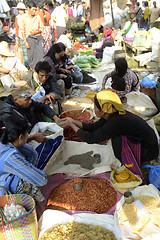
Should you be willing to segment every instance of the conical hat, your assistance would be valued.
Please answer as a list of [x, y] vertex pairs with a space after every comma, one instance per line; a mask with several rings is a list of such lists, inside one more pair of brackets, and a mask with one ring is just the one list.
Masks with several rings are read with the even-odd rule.
[[9, 46], [7, 42], [3, 41], [1, 42], [0, 43], [0, 55], [7, 56], [7, 57], [14, 56], [16, 55], [9, 49]]

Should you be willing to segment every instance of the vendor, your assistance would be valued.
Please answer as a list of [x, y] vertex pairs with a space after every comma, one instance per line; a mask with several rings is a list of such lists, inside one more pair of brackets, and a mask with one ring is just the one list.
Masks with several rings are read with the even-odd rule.
[[[38, 169], [38, 155], [31, 145], [27, 144], [26, 143], [28, 139], [28, 122], [23, 118], [10, 115], [0, 122], [0, 162], [1, 166], [0, 173], [0, 185], [3, 186], [13, 194], [15, 193], [20, 194], [26, 194], [31, 196], [37, 201], [43, 201], [44, 197], [38, 187], [44, 186], [47, 182], [47, 176], [42, 170]], [[4, 191], [2, 188], [0, 191], [0, 195], [4, 195]]]
[[65, 69], [64, 68], [62, 72], [62, 69], [60, 67], [62, 60], [63, 55], [64, 57], [64, 51], [60, 45], [60, 44], [57, 43], [53, 45], [52, 46], [49, 50], [47, 54], [44, 56], [43, 61], [47, 61], [50, 64], [51, 68], [51, 72], [56, 80], [62, 79], [64, 81], [65, 87], [65, 91], [66, 95], [69, 95], [71, 91], [72, 87], [72, 79], [70, 75], [66, 73]]
[[67, 55], [71, 55], [72, 53], [74, 54], [78, 54], [78, 53], [74, 46], [71, 45], [71, 39], [73, 38], [71, 30], [65, 30], [61, 36], [59, 38], [57, 42], [61, 42], [65, 45], [66, 49], [66, 53]]
[[[143, 119], [136, 115], [124, 110], [123, 106], [118, 95], [111, 90], [106, 89], [99, 92], [95, 95], [94, 102], [94, 110], [97, 117], [101, 119], [94, 123], [83, 123], [78, 121], [71, 118], [67, 118], [61, 123], [59, 125], [64, 128], [71, 127], [77, 134], [81, 139], [89, 144], [97, 143], [103, 141], [111, 139], [113, 149], [115, 157], [121, 161], [123, 165], [128, 164], [128, 159], [132, 159], [133, 154], [131, 148], [129, 147], [132, 142], [134, 142], [136, 146], [140, 146], [138, 153], [141, 152], [140, 159], [141, 162], [150, 161], [158, 157], [159, 152], [158, 141], [156, 135], [154, 131]], [[128, 155], [126, 158], [122, 157], [122, 150], [124, 153], [124, 148]], [[134, 167], [136, 163], [134, 162], [130, 162]], [[136, 160], [139, 165], [138, 159]]]
[[51, 71], [51, 67], [48, 62], [44, 61], [38, 61], [35, 67], [35, 71], [31, 71], [25, 76], [23, 80], [26, 81], [29, 86], [36, 92], [32, 97], [32, 99], [36, 101], [46, 103], [44, 102], [48, 99], [47, 95], [52, 95], [56, 100], [61, 99], [64, 97], [65, 91], [64, 84], [63, 80], [56, 80], [52, 74], [50, 73]]
[[[15, 55], [9, 48], [9, 46], [7, 42], [3, 41], [1, 42], [0, 43], [0, 71], [1, 75], [4, 74], [10, 74], [14, 82], [15, 81], [22, 80], [23, 76], [25, 76], [27, 74], [28, 70], [24, 65]], [[21, 77], [18, 76], [21, 75]]]
[[123, 34], [124, 40], [127, 41], [132, 42], [134, 38], [134, 34], [138, 31], [138, 25], [136, 21], [135, 23], [136, 18], [136, 14], [132, 12], [131, 14], [130, 12], [130, 20], [126, 22], [124, 27], [123, 30], [124, 33]]
[[125, 96], [126, 94], [132, 91], [137, 91], [139, 87], [138, 83], [139, 81], [138, 76], [132, 71], [128, 68], [128, 66], [127, 62], [125, 58], [117, 58], [115, 62], [115, 70], [105, 75], [102, 84], [102, 90], [105, 89], [105, 85], [107, 81], [111, 76], [112, 80], [111, 86], [120, 98], [126, 97]]

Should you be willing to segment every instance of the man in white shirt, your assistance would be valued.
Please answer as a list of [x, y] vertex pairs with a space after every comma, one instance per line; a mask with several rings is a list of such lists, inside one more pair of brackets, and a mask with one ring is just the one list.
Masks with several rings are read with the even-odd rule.
[[60, 37], [65, 30], [66, 28], [67, 14], [65, 9], [66, 1], [67, 0], [62, 0], [61, 5], [55, 8], [56, 9], [52, 12], [51, 17], [53, 19], [55, 28], [56, 28], [57, 34], [57, 40]]
[[153, 4], [154, 7], [150, 9], [149, 13], [150, 17], [150, 23], [153, 23], [159, 18], [160, 14], [160, 9], [158, 6], [157, 8], [156, 1], [154, 1]]
[[78, 54], [77, 50], [73, 47], [75, 46], [71, 46], [71, 41], [72, 37], [71, 30], [65, 30], [64, 32], [59, 38], [57, 42], [61, 42], [65, 45], [66, 49], [66, 54], [69, 55], [72, 53], [74, 54]]

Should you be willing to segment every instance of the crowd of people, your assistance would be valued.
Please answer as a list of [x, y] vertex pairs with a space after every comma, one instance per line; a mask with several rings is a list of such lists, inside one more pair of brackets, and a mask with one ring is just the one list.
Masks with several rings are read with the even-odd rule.
[[[0, 97], [0, 161], [1, 165], [0, 176], [0, 183], [12, 193], [26, 193], [30, 195], [37, 201], [42, 201], [45, 199], [38, 188], [47, 184], [47, 176], [39, 165], [38, 158], [38, 154], [35, 149], [28, 144], [32, 139], [40, 143], [46, 143], [48, 139], [45, 134], [41, 132], [31, 135], [29, 133], [36, 123], [43, 121], [42, 115], [46, 116], [57, 124], [63, 128], [71, 127], [83, 141], [91, 144], [106, 140], [111, 139], [115, 156], [124, 164], [124, 159], [121, 158], [121, 153], [132, 141], [137, 146], [141, 145], [141, 162], [148, 161], [158, 157], [159, 151], [157, 138], [153, 129], [141, 118], [125, 110], [122, 104], [126, 94], [132, 91], [137, 91], [139, 86], [139, 80], [137, 75], [129, 69], [127, 62], [125, 58], [118, 58], [115, 62], [115, 70], [105, 75], [102, 83], [101, 90], [94, 96], [94, 111], [99, 120], [93, 124], [79, 122], [70, 118], [60, 119], [58, 114], [46, 103], [48, 96], [52, 96], [56, 101], [64, 100], [65, 96], [71, 93], [73, 83], [81, 83], [83, 80], [83, 75], [80, 69], [74, 65], [70, 57], [73, 50], [71, 43], [72, 36], [71, 32], [67, 27], [67, 23], [79, 19], [84, 20], [85, 32], [85, 38], [90, 42], [91, 29], [89, 23], [89, 12], [86, 2], [80, 2], [75, 4], [74, 1], [70, 4], [63, 0], [59, 3], [41, 2], [28, 1], [25, 6], [21, 1], [14, 9], [14, 17], [15, 31], [10, 31], [7, 21], [2, 17], [2, 30], [8, 39], [3, 39], [0, 43], [0, 73], [2, 77], [9, 73], [13, 78], [13, 70], [22, 74], [19, 80], [23, 80], [27, 85], [22, 88], [14, 88], [8, 96]], [[123, 29], [125, 38], [132, 38], [130, 33], [142, 26], [152, 24], [160, 15], [160, 9], [156, 6], [156, 2], [153, 3], [154, 7], [149, 9], [148, 2], [144, 2], [143, 8], [138, 4], [133, 7], [131, 3], [127, 2], [127, 7], [123, 12], [126, 22]], [[113, 38], [111, 29], [107, 29], [103, 32], [105, 37], [101, 48], [108, 45], [113, 46]], [[15, 49], [21, 46], [23, 54], [23, 62], [20, 61], [8, 46], [15, 45]], [[111, 89], [105, 89], [106, 82], [111, 76]], [[3, 188], [0, 192], [3, 195]], [[96, 49], [99, 53], [101, 49]]]

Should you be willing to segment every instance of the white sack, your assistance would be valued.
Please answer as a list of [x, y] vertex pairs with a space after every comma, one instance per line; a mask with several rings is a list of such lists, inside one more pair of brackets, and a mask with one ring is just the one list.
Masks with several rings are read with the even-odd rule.
[[126, 95], [127, 99], [127, 105], [128, 105], [126, 109], [127, 110], [134, 112], [137, 115], [145, 119], [148, 119], [154, 115], [158, 112], [158, 110], [155, 105], [152, 101], [149, 96], [145, 95], [144, 93], [132, 91]]
[[[77, 222], [78, 223], [90, 224], [102, 226], [109, 230], [114, 232], [113, 228], [114, 226], [114, 219], [112, 215], [104, 214], [96, 214], [82, 213], [71, 215], [68, 214], [60, 211], [54, 210], [45, 210], [39, 221], [38, 226], [40, 234], [39, 235], [39, 239], [43, 234], [44, 232], [57, 225], [62, 224], [69, 223], [73, 221]], [[117, 238], [118, 240], [118, 236], [116, 236]]]

